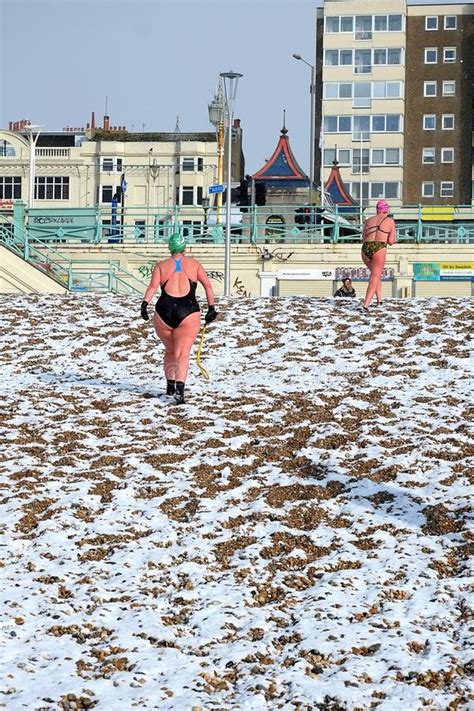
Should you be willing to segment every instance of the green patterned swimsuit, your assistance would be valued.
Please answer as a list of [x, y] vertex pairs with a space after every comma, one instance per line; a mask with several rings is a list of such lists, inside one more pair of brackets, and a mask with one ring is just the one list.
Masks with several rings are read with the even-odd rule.
[[[387, 248], [387, 242], [381, 241], [364, 241], [362, 245], [362, 252], [367, 258], [371, 260], [376, 252], [378, 252], [380, 249]], [[380, 228], [387, 216], [379, 222], [379, 224], [371, 227], [372, 233], [376, 233], [379, 231], [387, 235], [391, 233], [385, 231]]]

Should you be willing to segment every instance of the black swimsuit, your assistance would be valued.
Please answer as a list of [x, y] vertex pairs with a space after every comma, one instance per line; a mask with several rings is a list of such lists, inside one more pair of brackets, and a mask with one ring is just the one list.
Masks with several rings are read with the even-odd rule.
[[[177, 328], [186, 317], [192, 313], [201, 311], [195, 295], [196, 293], [197, 283], [188, 278], [190, 286], [189, 292], [185, 295], [180, 297], [170, 295], [165, 291], [165, 287], [168, 282], [168, 279], [161, 287], [161, 293], [155, 307], [156, 312], [164, 322], [171, 328]], [[175, 260], [177, 272], [182, 271], [180, 260]]]

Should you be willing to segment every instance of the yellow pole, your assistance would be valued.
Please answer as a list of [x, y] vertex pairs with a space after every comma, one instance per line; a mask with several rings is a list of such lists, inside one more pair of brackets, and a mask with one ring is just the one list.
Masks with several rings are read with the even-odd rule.
[[[219, 185], [223, 185], [223, 152], [224, 130], [224, 126], [223, 121], [220, 121], [218, 127], [217, 135], [218, 141], [218, 150], [217, 181]], [[216, 223], [220, 225], [222, 222], [222, 193], [217, 193], [217, 212]]]

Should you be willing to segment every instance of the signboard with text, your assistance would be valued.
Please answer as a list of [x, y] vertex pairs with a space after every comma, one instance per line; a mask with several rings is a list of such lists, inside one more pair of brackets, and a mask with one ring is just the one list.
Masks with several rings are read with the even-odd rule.
[[[335, 272], [335, 280], [340, 281], [344, 278], [349, 278], [353, 281], [368, 281], [370, 278], [370, 272], [368, 268], [364, 267], [336, 267]], [[382, 281], [389, 281], [394, 279], [394, 268], [384, 268], [381, 277]]]
[[276, 273], [276, 278], [280, 280], [335, 280], [335, 268], [320, 268], [322, 269], [298, 270], [278, 270]]
[[416, 281], [450, 281], [454, 280], [467, 281], [472, 281], [474, 277], [474, 264], [470, 262], [422, 262], [420, 263], [413, 263], [413, 279]]

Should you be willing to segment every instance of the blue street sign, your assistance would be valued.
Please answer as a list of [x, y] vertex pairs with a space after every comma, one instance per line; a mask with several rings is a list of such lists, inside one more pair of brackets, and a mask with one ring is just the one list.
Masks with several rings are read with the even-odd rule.
[[225, 186], [220, 184], [215, 184], [217, 185], [211, 185], [209, 188], [209, 192], [210, 194], [217, 193], [223, 193], [225, 190]]

